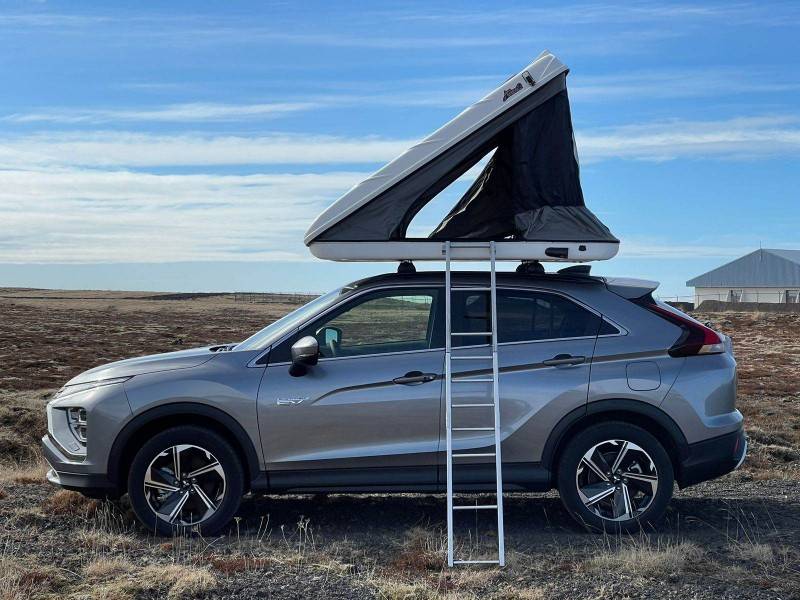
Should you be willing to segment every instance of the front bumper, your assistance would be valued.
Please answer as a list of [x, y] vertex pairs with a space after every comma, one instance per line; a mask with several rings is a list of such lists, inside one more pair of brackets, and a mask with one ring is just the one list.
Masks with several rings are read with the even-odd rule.
[[112, 497], [119, 494], [116, 485], [103, 473], [89, 472], [90, 465], [73, 461], [66, 457], [54, 442], [47, 435], [42, 438], [41, 445], [46, 460], [51, 468], [47, 474], [47, 480], [51, 483], [65, 489], [77, 491], [89, 496], [108, 496]]
[[739, 468], [746, 458], [747, 448], [747, 442], [743, 427], [734, 432], [707, 440], [689, 445], [688, 450], [688, 457], [681, 462], [678, 477], [678, 484], [682, 488], [722, 476]]

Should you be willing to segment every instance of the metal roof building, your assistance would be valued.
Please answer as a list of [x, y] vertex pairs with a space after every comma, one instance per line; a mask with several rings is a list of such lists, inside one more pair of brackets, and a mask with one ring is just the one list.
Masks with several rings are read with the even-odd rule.
[[730, 302], [800, 303], [800, 250], [760, 249], [687, 281], [686, 286], [695, 288], [695, 307], [706, 300], [717, 300]]

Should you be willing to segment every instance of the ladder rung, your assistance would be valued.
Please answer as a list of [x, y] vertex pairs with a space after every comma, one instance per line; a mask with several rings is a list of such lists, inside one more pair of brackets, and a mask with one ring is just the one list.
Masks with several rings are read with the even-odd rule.
[[453, 510], [478, 510], [497, 509], [497, 504], [492, 504], [490, 505], [466, 505], [452, 506]]
[[491, 242], [450, 242], [450, 248], [491, 248]]
[[453, 431], [494, 431], [495, 427], [454, 427], [450, 429]]
[[451, 383], [472, 383], [479, 382], [477, 383], [486, 382], [494, 382], [494, 378], [463, 378], [461, 379], [451, 379]]
[[493, 407], [495, 403], [466, 403], [464, 404], [455, 404], [451, 405], [452, 408], [467, 407]]
[[492, 287], [480, 286], [451, 286], [451, 291], [491, 291]]
[[454, 565], [459, 564], [500, 564], [500, 560], [454, 560], [453, 563]]
[[480, 356], [461, 356], [455, 357], [451, 356], [450, 359], [453, 360], [490, 360], [494, 359], [492, 355], [482, 355]]
[[493, 452], [491, 453], [466, 453], [452, 454], [453, 459], [454, 458], [477, 457], [493, 457], [497, 454]]
[[488, 331], [486, 332], [451, 332], [450, 336], [481, 336], [485, 337], [494, 335], [492, 331]]

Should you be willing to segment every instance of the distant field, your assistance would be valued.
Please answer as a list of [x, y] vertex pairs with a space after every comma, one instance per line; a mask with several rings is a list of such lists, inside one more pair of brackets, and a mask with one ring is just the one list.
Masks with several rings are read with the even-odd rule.
[[800, 598], [800, 314], [715, 313], [694, 315], [732, 336], [739, 366], [739, 405], [746, 418], [752, 452], [743, 469], [720, 480], [677, 492], [663, 530], [632, 537], [589, 535], [574, 527], [554, 495], [515, 494], [508, 497], [506, 522], [510, 560], [508, 569], [443, 570], [444, 500], [436, 495], [255, 497], [247, 499], [229, 535], [216, 539], [155, 539], [135, 526], [125, 505], [90, 501], [44, 484], [36, 446], [45, 429], [44, 403], [50, 394], [73, 375], [98, 364], [132, 356], [240, 340], [292, 309], [297, 302], [248, 303], [229, 295], [183, 295], [113, 292], [0, 289], [0, 598], [256, 598], [512, 599], [577, 598]]

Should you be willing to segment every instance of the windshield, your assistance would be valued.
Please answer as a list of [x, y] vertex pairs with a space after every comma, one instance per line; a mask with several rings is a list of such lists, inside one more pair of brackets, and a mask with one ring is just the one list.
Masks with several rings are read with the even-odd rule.
[[292, 329], [298, 326], [308, 318], [334, 304], [343, 291], [341, 287], [315, 299], [264, 328], [236, 346], [237, 351], [255, 350], [264, 348]]

